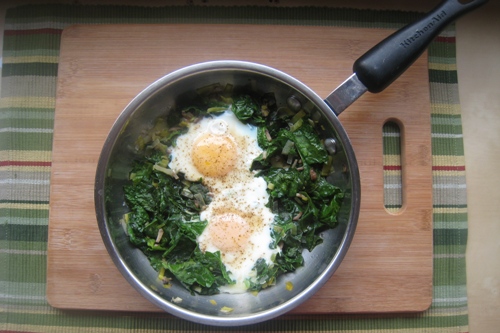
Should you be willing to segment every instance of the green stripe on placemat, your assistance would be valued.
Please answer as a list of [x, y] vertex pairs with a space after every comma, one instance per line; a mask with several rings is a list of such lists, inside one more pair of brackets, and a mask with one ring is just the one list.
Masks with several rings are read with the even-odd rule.
[[[422, 314], [390, 316], [371, 318], [360, 316], [288, 316], [238, 329], [208, 327], [177, 319], [165, 314], [109, 314], [65, 312], [50, 308], [45, 296], [50, 162], [59, 49], [62, 30], [72, 24], [141, 23], [204, 23], [325, 25], [330, 26], [396, 28], [421, 16], [415, 12], [381, 11], [306, 7], [288, 8], [278, 6], [266, 7], [232, 7], [202, 6], [150, 7], [54, 5], [30, 5], [9, 9], [6, 14], [3, 54], [2, 92], [0, 106], [0, 332], [103, 332], [144, 331], [153, 332], [282, 331], [305, 332], [327, 331], [348, 332], [358, 331], [409, 332], [468, 332], [467, 299], [465, 273], [465, 249], [467, 238], [467, 205], [465, 193], [465, 173], [455, 54], [455, 26], [450, 26], [432, 44], [429, 49], [433, 167], [434, 233], [434, 295], [431, 308]], [[397, 155], [398, 150], [394, 143], [397, 133], [394, 128], [386, 127], [385, 153], [389, 158], [386, 170], [397, 170], [397, 160], [388, 155]], [[401, 205], [400, 196], [390, 193], [386, 199], [386, 207], [397, 210]], [[390, 174], [391, 188], [398, 188], [398, 172]]]

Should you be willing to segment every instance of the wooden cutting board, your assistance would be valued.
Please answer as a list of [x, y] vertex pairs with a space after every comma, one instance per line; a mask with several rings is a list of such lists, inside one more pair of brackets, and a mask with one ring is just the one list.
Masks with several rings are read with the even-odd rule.
[[[78, 25], [67, 28], [62, 35], [57, 91], [50, 200], [47, 291], [48, 302], [56, 308], [77, 309], [142, 311], [161, 311], [135, 291], [118, 272], [107, 253], [98, 230], [94, 211], [93, 186], [96, 165], [102, 145], [116, 117], [131, 99], [149, 84], [163, 75], [181, 67], [197, 62], [220, 59], [248, 60], [266, 64], [286, 72], [300, 80], [324, 97], [350, 75], [354, 59], [391, 32], [386, 30], [322, 27], [253, 25], [187, 25]], [[375, 313], [424, 311], [432, 301], [432, 188], [430, 107], [427, 60], [424, 55], [414, 66], [383, 93], [376, 95], [366, 94], [340, 116], [353, 144], [359, 163], [362, 187], [361, 213], [353, 243], [344, 261], [332, 279], [311, 299], [296, 309], [292, 313]], [[404, 207], [396, 214], [387, 213], [383, 205], [382, 126], [388, 120], [398, 120], [402, 129]]]

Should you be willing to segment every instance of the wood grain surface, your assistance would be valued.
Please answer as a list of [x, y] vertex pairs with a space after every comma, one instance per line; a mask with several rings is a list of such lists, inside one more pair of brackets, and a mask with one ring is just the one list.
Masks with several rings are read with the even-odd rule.
[[[64, 309], [112, 310], [125, 311], [161, 311], [137, 293], [118, 272], [107, 253], [98, 231], [94, 208], [93, 193], [95, 170], [102, 145], [115, 119], [130, 100], [150, 83], [173, 70], [201, 61], [227, 59], [246, 60], [262, 63], [289, 73], [324, 97], [350, 75], [354, 59], [391, 32], [387, 30], [327, 27], [241, 25], [78, 25], [67, 28], [62, 36], [57, 89], [50, 200], [47, 285], [47, 297], [52, 306]], [[355, 237], [345, 259], [333, 277], [317, 294], [291, 312], [296, 314], [417, 312], [427, 309], [432, 299], [432, 187], [430, 109], [427, 60], [424, 55], [399, 79], [383, 93], [376, 95], [366, 94], [339, 117], [351, 138], [360, 168], [362, 189], [361, 212]], [[382, 154], [382, 126], [388, 120], [397, 120], [401, 125], [403, 135], [402, 148], [404, 207], [396, 214], [391, 214], [384, 209]]]

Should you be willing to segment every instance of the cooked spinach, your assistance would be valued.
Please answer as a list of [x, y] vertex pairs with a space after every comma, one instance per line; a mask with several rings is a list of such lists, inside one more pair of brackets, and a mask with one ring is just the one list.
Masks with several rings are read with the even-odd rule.
[[266, 107], [257, 102], [254, 98], [249, 95], [241, 95], [236, 97], [235, 97], [232, 103], [231, 108], [232, 111], [238, 119], [244, 123], [249, 123], [258, 126], [264, 124], [265, 120], [263, 116], [262, 107]]
[[[345, 194], [341, 189], [331, 184], [320, 173], [328, 159], [328, 154], [312, 122], [302, 110], [300, 114], [287, 113], [281, 114], [276, 108], [271, 110], [265, 118], [265, 123], [258, 128], [258, 145], [265, 151], [252, 163], [252, 170], [259, 170], [256, 175], [264, 178], [268, 185], [268, 192], [270, 196], [268, 206], [276, 216], [272, 233], [274, 241], [272, 247], [280, 246], [281, 252], [275, 257], [275, 263], [266, 268], [264, 260], [256, 263], [257, 277], [248, 281], [250, 290], [259, 290], [269, 285], [269, 281], [274, 281], [278, 275], [295, 270], [303, 264], [302, 250], [306, 249], [311, 251], [322, 242], [321, 232], [337, 226], [337, 216]], [[252, 122], [251, 117], [247, 121]]]
[[199, 118], [222, 112], [229, 107], [242, 122], [258, 126], [257, 139], [263, 153], [253, 161], [251, 169], [266, 180], [270, 198], [267, 205], [276, 216], [271, 232], [273, 240], [269, 247], [281, 249], [270, 266], [263, 258], [257, 261], [254, 268], [256, 275], [245, 282], [249, 290], [258, 291], [274, 284], [279, 275], [293, 271], [305, 263], [301, 252], [305, 249], [311, 251], [322, 242], [321, 233], [325, 230], [336, 227], [338, 214], [344, 195], [340, 189], [326, 181], [323, 170], [328, 166], [329, 157], [315, 128], [315, 124], [304, 111], [293, 112], [279, 108], [272, 93], [265, 94], [259, 97], [244, 95], [232, 96], [232, 86], [216, 84], [198, 91], [202, 95], [196, 105], [183, 108], [175, 120], [171, 116], [168, 123], [160, 119], [152, 130], [137, 140], [137, 149], [144, 154], [130, 171], [130, 184], [124, 187], [126, 205], [131, 209], [126, 216], [128, 234], [131, 242], [145, 253], [155, 270], [168, 272], [170, 277], [174, 277], [190, 291], [204, 295], [217, 293], [220, 286], [234, 283], [221, 259], [221, 253], [201, 252], [196, 240], [206, 227], [207, 221], [200, 220], [200, 213], [211, 201], [208, 189], [200, 182], [190, 182], [168, 168], [168, 146], [174, 144], [177, 137], [188, 129], [189, 124]]
[[202, 253], [198, 248], [196, 239], [203, 231], [207, 223], [199, 219], [199, 214], [205, 205], [211, 203], [207, 188], [199, 182], [187, 182], [180, 174], [178, 179], [154, 168], [163, 162], [166, 157], [158, 152], [137, 162], [130, 173], [131, 184], [124, 187], [126, 202], [131, 211], [127, 216], [127, 229], [130, 241], [144, 252], [156, 270], [163, 268], [167, 269], [190, 290], [203, 294], [213, 294], [219, 286], [233, 283], [220, 259], [220, 255], [209, 253]]
[[209, 295], [218, 293], [218, 287], [232, 283], [232, 281], [228, 274], [224, 265], [221, 260], [220, 253], [201, 252], [197, 247], [191, 256], [187, 261], [168, 262], [164, 262], [163, 267], [167, 269], [183, 284], [188, 288], [203, 295]]

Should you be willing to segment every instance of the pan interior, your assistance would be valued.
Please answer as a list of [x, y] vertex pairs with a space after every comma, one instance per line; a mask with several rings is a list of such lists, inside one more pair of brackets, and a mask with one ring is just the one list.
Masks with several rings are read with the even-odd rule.
[[[268, 67], [226, 62], [226, 66], [216, 65], [193, 66], [166, 76], [149, 86], [128, 105], [116, 121], [103, 148], [96, 176], [96, 213], [103, 240], [113, 260], [126, 279], [144, 296], [161, 308], [173, 314], [196, 322], [224, 326], [254, 323], [280, 315], [303, 302], [322, 286], [335, 271], [347, 250], [355, 228], [359, 206], [359, 177], [356, 164], [348, 138], [337, 118], [317, 95], [298, 81]], [[288, 97], [294, 96], [313, 119], [322, 124], [323, 137], [336, 140], [333, 172], [327, 179], [346, 191], [346, 197], [339, 215], [339, 226], [322, 234], [324, 241], [311, 252], [304, 250], [305, 265], [295, 272], [282, 275], [275, 286], [266, 289], [255, 295], [250, 293], [236, 294], [221, 294], [209, 296], [193, 296], [183, 287], [174, 283], [168, 290], [158, 279], [158, 273], [152, 268], [144, 254], [129, 242], [122, 220], [128, 209], [124, 202], [123, 186], [127, 183], [132, 163], [138, 156], [133, 148], [135, 140], [142, 131], [152, 126], [155, 119], [175, 112], [177, 106], [186, 104], [193, 98], [196, 90], [215, 83], [230, 84], [238, 90], [261, 93], [274, 92], [278, 105], [286, 105]], [[225, 314], [219, 310], [224, 306], [232, 308], [232, 312]], [[286, 282], [291, 282], [294, 287], [291, 291], [284, 287]]]

